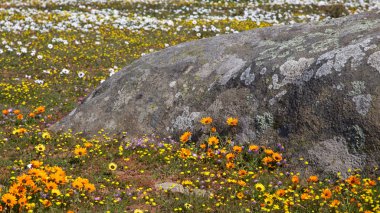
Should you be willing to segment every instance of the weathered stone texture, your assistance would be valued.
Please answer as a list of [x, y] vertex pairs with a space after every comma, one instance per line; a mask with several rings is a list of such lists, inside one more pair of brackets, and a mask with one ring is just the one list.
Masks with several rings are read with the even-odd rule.
[[[195, 136], [200, 127], [199, 119], [203, 116], [212, 116], [217, 123], [222, 124], [227, 116], [237, 116], [240, 122], [236, 137], [238, 142], [272, 143], [281, 142], [295, 155], [312, 159], [316, 166], [328, 172], [343, 172], [350, 167], [361, 167], [377, 165], [380, 160], [380, 14], [375, 12], [330, 20], [325, 22], [266, 28], [235, 34], [231, 34], [182, 44], [145, 56], [131, 64], [104, 82], [87, 97], [84, 102], [66, 117], [51, 128], [55, 130], [70, 128], [77, 132], [93, 133], [103, 128], [112, 133], [126, 131], [132, 134], [150, 133], [154, 132], [164, 135], [177, 135], [186, 130], [193, 131]], [[223, 126], [219, 124], [218, 129], [223, 130]]]

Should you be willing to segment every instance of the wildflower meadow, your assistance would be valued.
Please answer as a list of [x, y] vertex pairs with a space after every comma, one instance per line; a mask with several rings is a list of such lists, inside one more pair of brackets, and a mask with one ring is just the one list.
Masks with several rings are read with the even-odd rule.
[[[198, 121], [203, 125], [201, 137], [192, 137], [194, 133], [189, 130], [178, 136], [159, 137], [158, 134], [135, 137], [126, 132], [120, 135], [111, 135], [101, 129], [91, 137], [69, 131], [60, 133], [50, 132], [49, 127], [73, 110], [94, 88], [132, 62], [144, 55], [188, 41], [277, 25], [319, 21], [379, 9], [379, 1], [336, 1], [302, 0], [293, 1], [267, 0], [260, 1], [252, 0], [181, 0], [177, 1], [105, 0], [78, 1], [66, 0], [16, 0], [12, 1], [0, 0], [0, 212], [236, 212], [380, 212], [380, 178], [351, 168], [348, 176], [324, 177], [308, 173], [309, 163], [302, 158], [298, 159], [305, 166], [295, 169], [288, 162], [286, 144], [278, 144], [274, 147], [263, 146], [254, 141], [243, 145], [236, 140], [234, 133], [239, 124], [239, 118], [224, 114], [224, 123], [216, 125], [212, 117], [203, 117]], [[222, 133], [215, 127], [221, 125], [229, 130]], [[172, 187], [160, 187], [160, 183], [169, 183]]]

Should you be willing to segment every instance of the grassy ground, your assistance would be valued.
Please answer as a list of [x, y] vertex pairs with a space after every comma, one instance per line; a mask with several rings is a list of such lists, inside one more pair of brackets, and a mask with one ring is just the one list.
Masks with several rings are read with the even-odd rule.
[[[375, 9], [380, 6], [375, 1], [335, 3], [318, 1], [312, 3], [291, 4], [263, 1], [133, 1], [101, 1], [74, 3], [67, 1], [0, 1], [0, 108], [2, 112], [0, 116], [0, 211], [11, 212], [23, 211], [36, 212], [145, 212], [257, 212], [261, 211], [294, 212], [379, 212], [379, 177], [361, 176], [354, 169], [350, 178], [341, 178], [337, 180], [322, 179], [301, 175], [310, 166], [304, 161], [304, 168], [299, 168], [300, 173], [291, 173], [286, 160], [286, 149], [280, 144], [276, 147], [261, 147], [254, 144], [243, 146], [234, 145], [234, 123], [229, 122], [231, 130], [229, 135], [219, 135], [205, 119], [205, 141], [191, 141], [190, 132], [179, 138], [159, 138], [153, 135], [137, 138], [128, 135], [113, 137], [102, 131], [90, 138], [85, 138], [69, 133], [55, 135], [46, 128], [67, 114], [93, 89], [102, 81], [142, 55], [187, 41], [213, 36], [275, 25], [314, 21]], [[154, 185], [165, 182], [171, 182], [184, 185], [186, 194], [160, 189]], [[204, 195], [194, 193], [203, 189]]]

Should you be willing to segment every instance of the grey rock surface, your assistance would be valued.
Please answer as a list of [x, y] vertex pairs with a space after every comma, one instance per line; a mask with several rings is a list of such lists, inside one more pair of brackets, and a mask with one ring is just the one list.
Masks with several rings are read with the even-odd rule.
[[96, 133], [100, 128], [112, 133], [128, 132], [133, 135], [152, 133], [177, 136], [184, 131], [193, 131], [196, 138], [201, 126], [199, 119], [203, 116], [212, 116], [219, 130], [226, 131], [225, 120], [227, 116], [239, 117], [236, 142], [244, 143], [251, 142], [267, 145], [282, 142], [292, 155], [304, 157], [315, 165], [316, 170], [326, 173], [343, 172], [350, 167], [371, 168], [379, 164], [380, 156], [380, 12], [374, 12], [320, 22], [258, 29], [237, 34], [231, 34], [185, 43], [145, 56], [131, 64], [104, 82], [87, 97], [84, 102], [63, 119], [52, 127], [54, 131], [71, 129], [75, 132]]

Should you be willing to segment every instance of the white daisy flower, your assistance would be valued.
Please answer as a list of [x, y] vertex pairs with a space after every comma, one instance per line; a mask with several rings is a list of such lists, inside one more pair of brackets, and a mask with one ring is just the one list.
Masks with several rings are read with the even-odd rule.
[[85, 75], [85, 73], [83, 72], [79, 72], [78, 75], [79, 78], [83, 78]]
[[66, 68], [62, 69], [63, 70], [59, 73], [62, 74], [68, 74], [71, 72], [67, 69]]
[[37, 79], [36, 81], [35, 79], [35, 83], [39, 84], [43, 84], [45, 82], [42, 80]]

